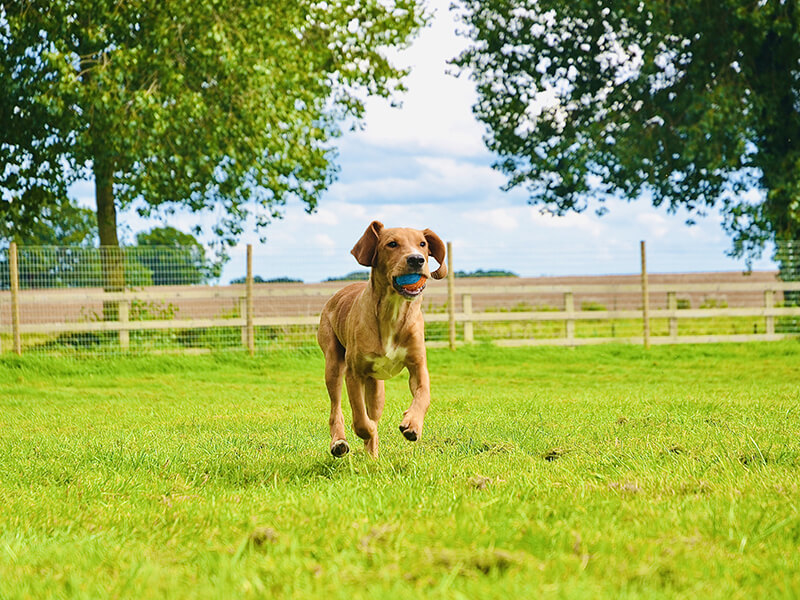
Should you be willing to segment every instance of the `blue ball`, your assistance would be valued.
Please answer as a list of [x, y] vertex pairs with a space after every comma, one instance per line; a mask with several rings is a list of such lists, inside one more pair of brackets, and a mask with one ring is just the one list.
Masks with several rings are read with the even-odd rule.
[[396, 277], [396, 282], [402, 286], [408, 285], [412, 285], [418, 282], [421, 278], [421, 274], [407, 274]]

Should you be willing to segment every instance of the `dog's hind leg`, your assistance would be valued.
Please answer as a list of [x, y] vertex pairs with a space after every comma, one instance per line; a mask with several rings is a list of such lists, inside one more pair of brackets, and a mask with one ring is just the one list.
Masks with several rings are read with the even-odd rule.
[[365, 402], [365, 381], [352, 373], [348, 368], [345, 373], [345, 379], [347, 387], [348, 397], [351, 406], [353, 417], [353, 427], [357, 436], [364, 440], [366, 450], [373, 458], [377, 458], [378, 452], [378, 435], [376, 422], [369, 416]]
[[329, 423], [331, 440], [330, 449], [331, 454], [336, 457], [341, 457], [348, 453], [350, 449], [346, 439], [341, 403], [345, 363], [344, 357], [345, 351], [337, 339], [329, 322], [322, 320], [318, 333], [318, 340], [325, 356], [325, 381], [331, 404]]
[[367, 413], [370, 419], [376, 423], [380, 420], [384, 409], [385, 399], [385, 384], [383, 380], [379, 380], [372, 378], [367, 378], [365, 382], [365, 398]]

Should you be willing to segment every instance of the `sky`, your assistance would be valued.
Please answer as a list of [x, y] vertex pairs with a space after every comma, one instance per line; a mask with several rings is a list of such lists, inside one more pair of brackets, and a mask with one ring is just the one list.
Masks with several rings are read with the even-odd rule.
[[[632, 202], [613, 199], [605, 202], [609, 212], [600, 218], [593, 210], [561, 217], [543, 215], [538, 208], [528, 205], [525, 191], [501, 191], [506, 177], [491, 168], [493, 158], [482, 142], [484, 127], [472, 116], [471, 107], [477, 99], [473, 84], [465, 74], [457, 78], [448, 63], [468, 42], [456, 35], [457, 23], [449, 8], [450, 0], [429, 0], [428, 5], [435, 15], [410, 48], [394, 54], [397, 65], [411, 67], [401, 108], [394, 108], [384, 99], [368, 99], [363, 129], [345, 133], [338, 141], [339, 179], [322, 195], [316, 213], [306, 214], [299, 201], [287, 205], [284, 218], [269, 225], [264, 245], [254, 231], [245, 233], [224, 269], [220, 282], [224, 284], [245, 273], [245, 245], [254, 245], [254, 273], [265, 278], [288, 276], [312, 282], [360, 269], [349, 251], [372, 220], [380, 220], [387, 226], [427, 227], [452, 244], [455, 270], [504, 269], [522, 276], [638, 273], [640, 268], [639, 240], [646, 240], [649, 272], [743, 271], [744, 261], [726, 256], [731, 244], [721, 228], [719, 214], [697, 219], [697, 225], [686, 226], [687, 213], [669, 214], [643, 200]], [[204, 218], [188, 214], [171, 216], [169, 224], [187, 232]], [[159, 225], [126, 213], [127, 235]], [[81, 204], [93, 206], [93, 184], [81, 183], [74, 190]], [[773, 269], [769, 251], [752, 265], [754, 269]]]

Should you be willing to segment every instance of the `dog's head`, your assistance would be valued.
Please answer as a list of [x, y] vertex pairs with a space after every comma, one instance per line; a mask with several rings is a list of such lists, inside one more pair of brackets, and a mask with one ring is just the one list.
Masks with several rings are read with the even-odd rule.
[[[445, 243], [430, 229], [420, 230], [405, 228], [384, 228], [383, 224], [377, 221], [373, 221], [351, 251], [360, 265], [372, 267], [371, 277], [376, 284], [390, 286], [394, 291], [407, 300], [412, 300], [421, 294], [428, 278], [441, 279], [447, 275], [447, 268], [444, 262], [445, 256]], [[440, 265], [431, 274], [428, 262], [429, 257], [433, 257]], [[411, 283], [404, 283], [414, 279], [414, 275], [420, 275], [419, 280]]]

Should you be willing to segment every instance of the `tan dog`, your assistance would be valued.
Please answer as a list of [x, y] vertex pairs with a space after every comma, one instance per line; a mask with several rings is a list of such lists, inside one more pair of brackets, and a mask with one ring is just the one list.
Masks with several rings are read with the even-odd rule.
[[[405, 367], [410, 372], [409, 385], [413, 399], [400, 424], [400, 430], [408, 441], [417, 441], [421, 436], [424, 418], [430, 403], [430, 385], [424, 341], [424, 324], [421, 309], [421, 295], [428, 278], [440, 279], [446, 276], [445, 246], [441, 239], [429, 229], [385, 228], [381, 222], [373, 221], [351, 251], [360, 264], [371, 267], [370, 280], [349, 285], [338, 292], [327, 302], [321, 313], [318, 340], [325, 356], [325, 380], [331, 402], [330, 425], [331, 442], [330, 451], [336, 457], [344, 456], [350, 449], [346, 439], [341, 404], [342, 380], [345, 380], [353, 417], [353, 427], [356, 435], [364, 440], [367, 452], [375, 458], [378, 453], [377, 423], [383, 412], [385, 396], [384, 381], [398, 374]], [[415, 284], [401, 285], [396, 278], [417, 274], [423, 277]], [[439, 263], [438, 269], [431, 274], [428, 264], [430, 255]]]

